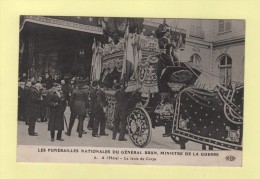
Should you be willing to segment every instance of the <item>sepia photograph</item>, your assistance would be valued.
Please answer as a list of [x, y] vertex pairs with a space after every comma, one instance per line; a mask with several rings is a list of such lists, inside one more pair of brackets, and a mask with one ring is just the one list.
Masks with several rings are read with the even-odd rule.
[[17, 138], [17, 162], [53, 162], [115, 164], [162, 165], [242, 166], [243, 136], [244, 76], [245, 50], [245, 37], [246, 21], [242, 19], [149, 18], [109, 17], [63, 16], [39, 16], [21, 15], [20, 19], [19, 40], [19, 62]]

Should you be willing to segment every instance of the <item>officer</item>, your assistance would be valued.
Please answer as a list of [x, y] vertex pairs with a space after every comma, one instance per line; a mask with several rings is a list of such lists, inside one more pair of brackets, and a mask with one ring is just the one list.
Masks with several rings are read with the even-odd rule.
[[105, 86], [103, 82], [100, 82], [98, 86], [98, 89], [96, 94], [97, 96], [97, 100], [94, 106], [94, 117], [95, 117], [93, 130], [92, 132], [92, 136], [95, 137], [99, 137], [98, 132], [99, 126], [100, 128], [100, 136], [107, 136], [109, 135], [105, 133], [106, 119], [106, 115], [105, 117], [106, 111], [106, 109], [107, 103], [104, 91], [105, 90]]
[[128, 139], [125, 139], [126, 127], [127, 120], [129, 99], [128, 95], [125, 91], [125, 87], [120, 87], [122, 86], [118, 83], [114, 85], [115, 90], [116, 88], [115, 99], [116, 97], [115, 111], [114, 115], [115, 117], [113, 130], [113, 134], [112, 139], [115, 140], [116, 138], [117, 133], [119, 129], [119, 126], [121, 126], [120, 130], [119, 141], [125, 141]]
[[179, 65], [178, 64], [178, 59], [174, 52], [175, 52], [176, 48], [175, 43], [173, 39], [171, 34], [172, 32], [170, 27], [166, 24], [165, 24], [161, 32], [162, 35], [163, 33], [163, 36], [159, 38], [158, 42], [159, 46], [159, 48], [164, 50], [162, 54], [161, 52], [161, 55], [163, 62], [164, 67], [169, 66]]
[[89, 97], [90, 105], [89, 118], [90, 116], [87, 128], [90, 130], [94, 129], [93, 128], [94, 122], [94, 106], [97, 100], [97, 95], [96, 97], [98, 82], [95, 80], [94, 80], [89, 88]]
[[76, 85], [76, 90], [75, 88], [72, 92], [70, 104], [71, 114], [70, 119], [68, 132], [65, 134], [69, 136], [71, 135], [71, 131], [73, 127], [75, 120], [75, 119], [78, 115], [78, 121], [79, 119], [77, 130], [78, 134], [79, 132], [79, 136], [81, 139], [83, 132], [84, 134], [87, 132], [84, 132], [83, 127], [84, 122], [86, 115], [86, 109], [87, 109], [89, 104], [88, 95], [86, 91], [83, 87], [84, 86], [83, 81], [78, 81]]

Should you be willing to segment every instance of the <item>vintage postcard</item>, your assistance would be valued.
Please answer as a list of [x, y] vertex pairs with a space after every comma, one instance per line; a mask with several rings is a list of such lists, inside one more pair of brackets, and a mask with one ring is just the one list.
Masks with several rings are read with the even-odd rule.
[[246, 21], [242, 19], [211, 19], [157, 18], [99, 17], [73, 16], [34, 16], [22, 15], [20, 19], [19, 42], [19, 74], [17, 134], [17, 162], [64, 163], [108, 164], [153, 165], [184, 166], [219, 166], [242, 167], [243, 137], [244, 74], [245, 52], [245, 35]]

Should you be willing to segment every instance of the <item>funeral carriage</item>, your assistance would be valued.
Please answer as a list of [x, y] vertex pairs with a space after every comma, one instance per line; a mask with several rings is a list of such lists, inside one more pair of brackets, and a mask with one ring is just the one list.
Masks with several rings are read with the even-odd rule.
[[[101, 64], [96, 63], [101, 72], [101, 80], [106, 82], [111, 88], [114, 81], [120, 81], [122, 74], [126, 74], [130, 75], [125, 84], [127, 86], [125, 91], [131, 93], [132, 106], [129, 109], [127, 127], [129, 136], [134, 145], [138, 147], [144, 147], [148, 145], [152, 136], [152, 128], [163, 126], [169, 131], [171, 139], [178, 144], [180, 144], [183, 150], [185, 147], [185, 143], [189, 140], [220, 149], [227, 149], [242, 150], [243, 99], [243, 86], [238, 86], [229, 89], [220, 85], [213, 90], [203, 89], [203, 85], [199, 88], [195, 85], [198, 81], [201, 74], [201, 71], [189, 65], [189, 63], [180, 63], [159, 69], [163, 51], [158, 46], [158, 39], [153, 37], [142, 36], [137, 33], [132, 33], [126, 32], [125, 38], [121, 38], [117, 44], [106, 44], [101, 50], [97, 44], [93, 56], [95, 62], [99, 57], [101, 60]], [[107, 119], [107, 124], [112, 126], [114, 118], [115, 99], [113, 93], [106, 93], [108, 102]], [[174, 30], [175, 34], [178, 38], [182, 37], [183, 32]], [[102, 57], [97, 55], [99, 50], [102, 51]], [[128, 59], [132, 62], [127, 68]]]

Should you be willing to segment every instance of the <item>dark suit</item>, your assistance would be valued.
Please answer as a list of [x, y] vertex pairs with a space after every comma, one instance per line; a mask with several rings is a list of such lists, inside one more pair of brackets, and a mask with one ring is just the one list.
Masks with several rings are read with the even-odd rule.
[[30, 87], [30, 92], [27, 105], [27, 110], [29, 122], [29, 130], [28, 128], [29, 135], [31, 135], [35, 133], [35, 123], [37, 118], [40, 117], [40, 112], [41, 96], [40, 92], [35, 88], [34, 87]]
[[26, 125], [29, 125], [28, 111], [30, 108], [29, 103], [30, 105], [29, 100], [31, 87], [29, 87], [25, 86], [24, 91], [24, 96], [25, 110], [25, 115]]
[[50, 90], [48, 89], [52, 88], [53, 84], [53, 79], [52, 81], [51, 77], [46, 78], [45, 76], [42, 81], [42, 84], [46, 84], [46, 89]]
[[64, 130], [64, 122], [63, 118], [64, 116], [64, 112], [66, 108], [66, 100], [64, 95], [60, 93], [60, 97], [55, 91], [50, 91], [47, 95], [46, 99], [46, 103], [50, 108], [50, 115], [48, 125], [48, 130], [51, 131], [51, 138], [53, 139], [55, 134], [54, 131], [57, 130], [58, 130], [57, 139], [60, 139], [61, 137], [62, 130]]
[[68, 134], [70, 135], [71, 133], [71, 131], [75, 121], [75, 118], [78, 116], [79, 121], [77, 131], [78, 132], [80, 137], [82, 136], [83, 130], [83, 125], [86, 114], [86, 109], [89, 107], [88, 94], [86, 90], [80, 87], [78, 89], [74, 89], [72, 92], [70, 106], [71, 110], [71, 114], [70, 118]]
[[125, 138], [126, 128], [127, 118], [129, 106], [129, 98], [128, 94], [124, 91], [126, 89], [122, 88], [124, 89], [121, 89], [115, 93], [116, 102], [115, 107], [114, 119], [113, 135], [113, 139], [115, 139], [118, 131], [119, 129], [120, 123], [121, 125], [119, 139], [119, 140], [123, 140]]
[[94, 110], [93, 110], [95, 118], [94, 123], [93, 132], [92, 130], [92, 135], [97, 135], [98, 133], [98, 129], [100, 125], [100, 135], [106, 134], [105, 133], [106, 119], [105, 114], [103, 110], [103, 108], [107, 106], [107, 102], [106, 100], [105, 93], [99, 89], [98, 89], [96, 94], [97, 96], [97, 100], [94, 105]]
[[25, 121], [26, 118], [25, 115], [26, 117], [25, 112], [25, 94], [24, 96], [25, 90], [21, 87], [19, 87], [18, 90], [18, 120]]

